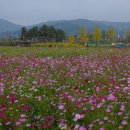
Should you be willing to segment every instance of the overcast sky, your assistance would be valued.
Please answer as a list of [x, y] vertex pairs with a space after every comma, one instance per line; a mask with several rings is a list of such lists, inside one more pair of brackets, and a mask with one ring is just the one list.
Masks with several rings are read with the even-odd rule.
[[0, 0], [0, 19], [6, 19], [13, 22], [23, 25], [29, 25], [37, 23], [42, 22], [53, 20], [61, 20], [80, 19], [88, 19], [92, 20], [109, 21], [122, 21], [126, 22], [130, 21], [130, 0]]

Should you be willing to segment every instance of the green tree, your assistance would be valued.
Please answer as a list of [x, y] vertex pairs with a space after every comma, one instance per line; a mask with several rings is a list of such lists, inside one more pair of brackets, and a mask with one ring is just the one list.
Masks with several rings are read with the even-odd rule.
[[35, 39], [39, 37], [39, 28], [37, 26], [32, 28], [29, 30], [28, 30], [27, 34], [27, 38], [30, 39]]
[[51, 42], [55, 42], [56, 40], [56, 35], [57, 31], [56, 33], [57, 30], [53, 27], [55, 26], [52, 26], [48, 27], [48, 41]]
[[107, 34], [108, 42], [112, 43], [113, 42], [115, 41], [115, 36], [116, 34], [114, 29], [111, 25], [108, 29]]
[[44, 42], [48, 42], [49, 40], [49, 27], [47, 25], [43, 25], [43, 26], [39, 28], [39, 33], [40, 39]]
[[34, 38], [35, 38], [39, 36], [39, 30], [38, 26], [33, 27], [31, 30], [33, 39]]
[[106, 31], [103, 30], [102, 33], [102, 39], [104, 42], [107, 38], [107, 34]]
[[74, 43], [76, 42], [75, 37], [73, 34], [70, 34], [68, 38], [68, 42], [71, 43], [75, 44]]
[[40, 27], [35, 26], [37, 27], [32, 27], [32, 28], [27, 30], [24, 26], [21, 30], [21, 39], [26, 40], [39, 40], [43, 42], [62, 42], [65, 38], [65, 33], [64, 31], [60, 29], [56, 29], [52, 26], [43, 25], [43, 26], [39, 28]]
[[99, 43], [101, 41], [102, 37], [102, 33], [101, 29], [97, 26], [96, 26], [93, 33], [93, 37], [94, 41], [98, 42]]
[[88, 36], [86, 28], [82, 27], [80, 30], [80, 38], [79, 36], [80, 40], [80, 43], [84, 44], [84, 43], [88, 42]]
[[59, 29], [57, 29], [56, 32], [56, 42], [63, 42], [64, 41], [66, 36], [65, 37], [65, 32], [63, 30]]
[[22, 40], [26, 40], [27, 35], [27, 31], [26, 27], [22, 27], [21, 30], [21, 34], [20, 39]]

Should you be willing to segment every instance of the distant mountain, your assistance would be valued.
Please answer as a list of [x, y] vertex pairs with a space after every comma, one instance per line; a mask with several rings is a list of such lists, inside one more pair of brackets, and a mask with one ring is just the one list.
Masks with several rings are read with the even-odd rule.
[[11, 35], [15, 36], [18, 35], [18, 30], [20, 30], [22, 26], [22, 25], [15, 24], [7, 20], [1, 19], [0, 20], [0, 36], [3, 37]]
[[[30, 28], [34, 26], [39, 26], [39, 27], [43, 25], [55, 26], [53, 27], [58, 28], [63, 30], [67, 33], [65, 34], [70, 34], [72, 33], [76, 35], [78, 34], [81, 27], [86, 27], [89, 33], [92, 33], [95, 27], [95, 26], [99, 26], [102, 30], [106, 31], [107, 30], [109, 26], [113, 26], [115, 28], [116, 32], [120, 34], [120, 35], [124, 35], [122, 34], [129, 29], [130, 29], [130, 22], [112, 22], [100, 21], [96, 21], [85, 19], [78, 19], [74, 20], [60, 20], [44, 22], [30, 26], [27, 26], [27, 28]], [[22, 26], [22, 25], [15, 24], [6, 20], [2, 19], [0, 19], [0, 35], [1, 37], [8, 36], [16, 36], [20, 35], [20, 30]]]
[[106, 31], [109, 27], [110, 26], [114, 27], [116, 31], [116, 32], [121, 34], [128, 30], [129, 28], [130, 30], [130, 22], [114, 22], [98, 21], [94, 21], [86, 19], [78, 19], [76, 20], [67, 20], [51, 21], [47, 22], [38, 24], [36, 25], [40, 26], [44, 24], [48, 25], [52, 25], [57, 28], [63, 29], [67, 34], [73, 33], [74, 34], [78, 34], [81, 27], [86, 27], [89, 33], [92, 33], [95, 27], [95, 26], [99, 26], [102, 30]]
[[13, 31], [19, 30], [22, 26], [22, 25], [15, 24], [9, 21], [2, 19], [0, 19], [0, 32]]

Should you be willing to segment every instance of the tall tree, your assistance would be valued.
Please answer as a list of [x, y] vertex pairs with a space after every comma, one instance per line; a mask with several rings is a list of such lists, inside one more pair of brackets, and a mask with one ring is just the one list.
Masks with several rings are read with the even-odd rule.
[[107, 34], [106, 31], [103, 30], [102, 33], [102, 38], [104, 42], [107, 38]]
[[63, 42], [64, 41], [66, 36], [65, 37], [65, 32], [63, 30], [59, 29], [57, 29], [56, 32], [56, 42]]
[[21, 30], [21, 34], [20, 39], [22, 40], [26, 40], [27, 35], [27, 31], [26, 27], [22, 27]]
[[32, 28], [29, 30], [28, 30], [27, 34], [27, 38], [30, 39], [35, 39], [39, 37], [39, 30], [37, 26]]
[[33, 27], [31, 30], [33, 39], [34, 38], [35, 38], [39, 36], [39, 30], [38, 26]]
[[56, 40], [56, 32], [57, 30], [52, 26], [51, 26], [48, 28], [49, 32], [49, 38], [48, 36], [49, 40], [48, 38], [49, 42], [55, 42]]
[[126, 34], [126, 38], [128, 43], [130, 43], [130, 29], [129, 29]]
[[49, 26], [45, 25], [43, 25], [40, 29], [39, 27], [39, 32], [40, 38], [42, 41], [47, 42], [49, 41]]
[[96, 26], [93, 33], [93, 37], [94, 41], [98, 42], [99, 43], [101, 41], [102, 37], [102, 33], [101, 29], [97, 26]]
[[56, 29], [52, 26], [43, 25], [43, 26], [39, 28], [36, 26], [37, 27], [33, 27], [30, 29], [26, 30], [26, 28], [24, 27], [22, 28], [21, 33], [21, 39], [28, 40], [33, 40], [31, 39], [35, 40], [39, 40], [43, 42], [62, 42], [65, 38], [65, 33], [64, 31], [60, 29]]
[[68, 38], [68, 42], [71, 43], [75, 44], [74, 43], [76, 42], [75, 37], [73, 34], [70, 34]]
[[111, 43], [115, 41], [115, 36], [116, 34], [114, 29], [111, 25], [108, 29], [107, 34], [108, 41]]
[[88, 36], [86, 28], [82, 27], [80, 30], [80, 38], [79, 36], [80, 40], [80, 43], [84, 44], [84, 43], [88, 42]]

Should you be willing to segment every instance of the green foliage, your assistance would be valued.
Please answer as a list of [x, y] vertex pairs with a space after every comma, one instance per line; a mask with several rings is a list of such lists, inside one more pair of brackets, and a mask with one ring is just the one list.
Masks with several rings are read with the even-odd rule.
[[28, 35], [26, 37], [30, 39], [33, 38], [38, 38], [39, 34], [39, 30], [37, 26], [35, 27], [34, 27], [29, 30], [28, 31], [26, 35]]
[[40, 27], [35, 26], [37, 27], [32, 27], [32, 28], [27, 30], [25, 27], [22, 28], [21, 33], [21, 40], [32, 40], [36, 41], [49, 42], [60, 42], [64, 41], [65, 37], [65, 33], [64, 31], [60, 29], [56, 29], [52, 26], [42, 25], [44, 26]]
[[[21, 48], [17, 47], [0, 47], [0, 55], [15, 56], [22, 55], [32, 57], [43, 57], [48, 56], [46, 57], [53, 56], [51, 57], [62, 56], [67, 56], [82, 55], [95, 54], [96, 51], [96, 54], [104, 55], [104, 54], [109, 52], [111, 50], [108, 48], [99, 48], [89, 47], [89, 49], [87, 48], [80, 47], [77, 45], [79, 44], [74, 44], [77, 46], [79, 47], [68, 47], [70, 48], [61, 47], [46, 47], [48, 46], [44, 47], [19, 47]], [[112, 51], [111, 55], [114, 55], [118, 53], [118, 49], [114, 49], [114, 51]], [[59, 43], [57, 44], [63, 45], [65, 44], [61, 44]], [[123, 50], [125, 51], [128, 49]]]
[[21, 30], [21, 38], [19, 39], [23, 40], [26, 39], [27, 35], [27, 29], [24, 27], [22, 27]]

